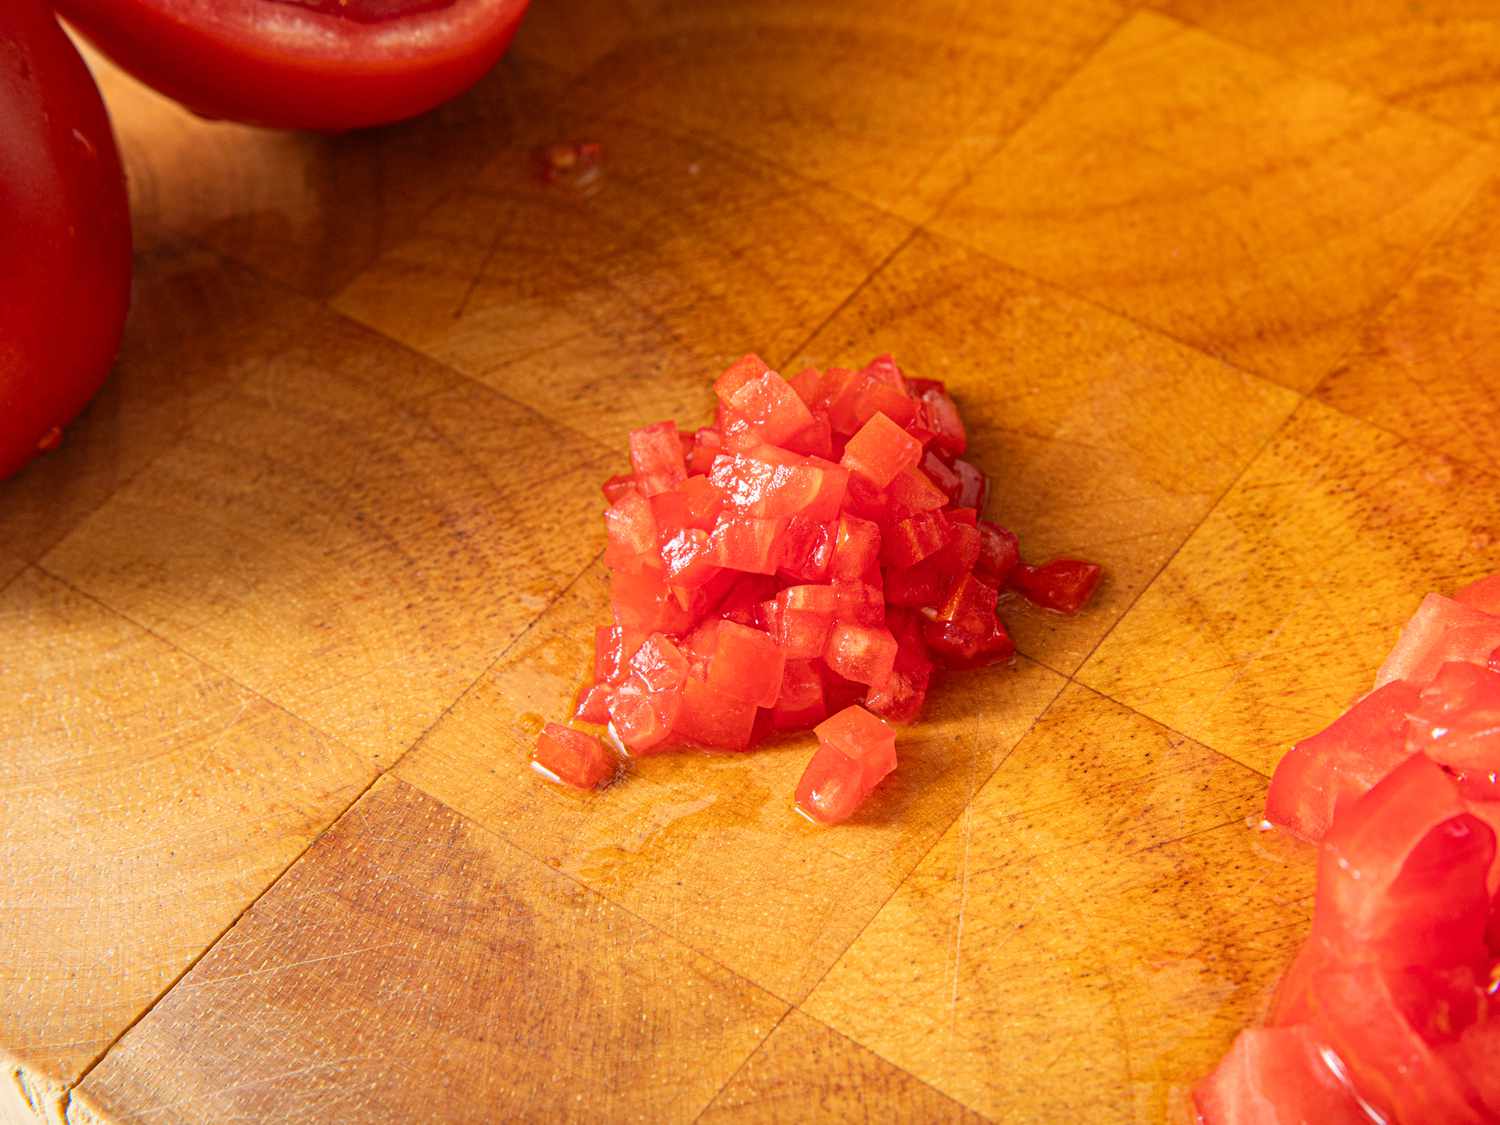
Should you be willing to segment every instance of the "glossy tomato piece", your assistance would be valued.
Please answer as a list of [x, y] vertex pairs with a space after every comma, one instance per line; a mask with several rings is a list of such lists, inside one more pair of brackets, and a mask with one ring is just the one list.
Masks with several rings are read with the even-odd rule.
[[834, 549], [830, 562], [830, 576], [836, 580], [859, 581], [878, 563], [881, 539], [880, 526], [874, 522], [845, 513], [838, 518]]
[[786, 660], [780, 691], [771, 711], [771, 722], [773, 729], [784, 731], [808, 729], [827, 717], [823, 679], [816, 660]]
[[772, 707], [779, 697], [785, 664], [785, 653], [772, 637], [762, 630], [730, 621], [722, 621], [716, 633], [715, 648], [707, 679], [707, 686], [720, 693], [764, 707]]
[[1407, 758], [1407, 714], [1418, 705], [1421, 693], [1414, 685], [1396, 680], [1366, 696], [1325, 730], [1295, 745], [1278, 763], [1267, 795], [1266, 818], [1312, 843], [1323, 839], [1341, 803], [1358, 799]]
[[65, 428], [102, 386], [118, 350], [129, 299], [131, 270], [130, 222], [123, 174], [111, 128], [94, 82], [80, 57], [42, 0], [6, 0], [0, 7], [0, 262], [0, 480], [12, 475], [37, 455], [58, 445]]
[[607, 543], [605, 558], [606, 564], [615, 569], [660, 568], [662, 564], [658, 554], [658, 530], [652, 505], [637, 489], [631, 488], [621, 493], [605, 512]]
[[899, 473], [918, 464], [922, 450], [921, 445], [884, 413], [876, 413], [848, 441], [840, 463], [877, 489], [885, 489]]
[[842, 467], [787, 453], [768, 446], [759, 446], [753, 452], [722, 455], [715, 459], [708, 478], [737, 512], [757, 518], [787, 518], [796, 515], [825, 522], [838, 516], [849, 477], [848, 471]]
[[919, 392], [918, 398], [925, 408], [930, 427], [936, 432], [930, 444], [955, 457], [963, 455], [967, 447], [966, 430], [957, 406], [951, 397], [941, 385], [926, 387]]
[[586, 688], [580, 693], [574, 714], [574, 719], [603, 726], [610, 721], [610, 710], [615, 692], [611, 685], [604, 683], [594, 683]]
[[1035, 605], [1065, 615], [1076, 614], [1092, 598], [1102, 576], [1102, 569], [1096, 564], [1070, 559], [1058, 559], [1040, 566], [1018, 565], [1010, 572], [1009, 584]]
[[893, 478], [887, 490], [890, 518], [899, 520], [918, 513], [934, 511], [948, 505], [949, 497], [919, 468], [905, 468]]
[[845, 621], [835, 621], [830, 629], [824, 652], [824, 660], [830, 669], [847, 680], [868, 685], [885, 683], [892, 673], [897, 652], [897, 643], [890, 631], [882, 626], [863, 625]]
[[1370, 1121], [1344, 1080], [1336, 1074], [1322, 1045], [1307, 1026], [1249, 1029], [1240, 1032], [1219, 1066], [1193, 1091], [1194, 1103], [1203, 1125], [1368, 1125]]
[[125, 70], [201, 115], [273, 127], [338, 131], [400, 120], [422, 113], [466, 90], [493, 66], [510, 44], [528, 0], [65, 0], [57, 5], [62, 15]]
[[827, 824], [836, 824], [848, 819], [879, 782], [896, 768], [895, 733], [887, 724], [861, 707], [852, 705], [815, 727], [819, 747], [799, 782], [796, 799], [798, 806], [810, 816]]
[[547, 723], [539, 735], [532, 763], [553, 780], [584, 789], [595, 788], [615, 775], [618, 768], [618, 761], [595, 737], [555, 723]]
[[791, 518], [782, 540], [782, 551], [778, 566], [778, 572], [798, 582], [819, 582], [827, 578], [835, 546], [835, 525], [799, 515]]
[[1421, 752], [1456, 774], [1466, 795], [1479, 800], [1500, 799], [1500, 673], [1478, 664], [1452, 662], [1442, 665], [1431, 683], [1421, 691], [1418, 703], [1410, 711], [1407, 747], [1413, 751]]
[[692, 626], [694, 620], [691, 612], [682, 606], [666, 582], [664, 572], [659, 569], [618, 569], [611, 575], [611, 606], [617, 623], [627, 636], [633, 633], [642, 635], [657, 631], [678, 635]]
[[1459, 601], [1430, 593], [1403, 629], [1397, 643], [1377, 674], [1376, 687], [1400, 678], [1423, 686], [1436, 675], [1442, 664], [1453, 661], [1486, 664], [1490, 655], [1500, 644], [1500, 617]]
[[949, 542], [951, 531], [949, 522], [941, 511], [919, 513], [901, 520], [890, 527], [882, 539], [882, 562], [891, 567], [912, 567], [939, 551]]
[[779, 446], [814, 424], [812, 412], [790, 384], [776, 372], [767, 370], [757, 376], [742, 383], [732, 391], [726, 405], [753, 428], [763, 442]]
[[686, 479], [687, 473], [682, 445], [674, 422], [664, 421], [630, 431], [628, 440], [632, 469], [639, 491], [648, 498], [674, 489]]
[[682, 692], [682, 705], [674, 726], [674, 735], [684, 743], [712, 749], [743, 750], [751, 744], [757, 709], [755, 704], [715, 690], [702, 680], [692, 676], [687, 682]]
[[1454, 600], [1475, 609], [1500, 616], [1500, 574], [1495, 574], [1477, 581], [1457, 591], [1454, 595]]
[[865, 701], [865, 708], [890, 722], [906, 723], [914, 720], [923, 707], [933, 671], [933, 664], [923, 637], [920, 618], [911, 612], [892, 607], [887, 616], [887, 626], [897, 643], [897, 652], [890, 677], [881, 683], [872, 685]]
[[976, 573], [998, 588], [1004, 588], [1011, 573], [1020, 562], [1018, 538], [1014, 533], [990, 521], [981, 519], [977, 524], [981, 544], [979, 557], [975, 564]]

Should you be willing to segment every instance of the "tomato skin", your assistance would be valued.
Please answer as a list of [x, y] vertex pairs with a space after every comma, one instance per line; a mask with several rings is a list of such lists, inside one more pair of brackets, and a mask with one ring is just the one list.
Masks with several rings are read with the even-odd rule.
[[8, 0], [0, 6], [0, 243], [7, 268], [0, 269], [0, 480], [12, 475], [39, 453], [55, 446], [62, 432], [102, 385], [117, 354], [129, 301], [132, 251], [124, 176], [107, 114], [85, 64], [41, 0]]
[[200, 115], [271, 127], [337, 131], [393, 122], [420, 114], [466, 90], [491, 68], [509, 46], [530, 0], [456, 0], [435, 10], [422, 5], [407, 14], [372, 22], [340, 16], [281, 0], [59, 0], [58, 11], [126, 71]]

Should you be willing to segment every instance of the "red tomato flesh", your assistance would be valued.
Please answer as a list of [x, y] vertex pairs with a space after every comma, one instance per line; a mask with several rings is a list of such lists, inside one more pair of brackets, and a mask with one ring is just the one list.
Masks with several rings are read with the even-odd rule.
[[337, 131], [391, 122], [420, 114], [467, 89], [494, 65], [508, 47], [528, 4], [525, 0], [213, 0], [61, 0], [61, 14], [125, 70], [201, 115], [273, 127]]
[[[998, 614], [998, 591], [1019, 566], [1016, 536], [977, 516], [986, 482], [977, 468], [955, 458], [968, 444], [957, 406], [940, 383], [908, 380], [890, 356], [881, 356], [859, 371], [806, 369], [789, 382], [753, 354], [733, 363], [715, 382], [716, 424], [686, 433], [669, 420], [639, 427], [628, 438], [631, 472], [605, 481], [605, 531], [614, 624], [596, 631], [593, 680], [579, 694], [575, 718], [605, 725], [633, 758], [684, 749], [744, 750], [764, 736], [818, 728], [822, 745], [798, 792], [809, 814], [830, 823], [846, 819], [895, 763], [893, 724], [916, 720], [939, 669], [978, 667], [1010, 660], [1015, 648]], [[1076, 581], [1059, 603], [1077, 609], [1083, 597]]]
[[613, 776], [617, 767], [616, 760], [595, 737], [555, 723], [547, 723], [538, 737], [532, 762], [554, 780], [576, 787], [587, 789], [595, 788]]

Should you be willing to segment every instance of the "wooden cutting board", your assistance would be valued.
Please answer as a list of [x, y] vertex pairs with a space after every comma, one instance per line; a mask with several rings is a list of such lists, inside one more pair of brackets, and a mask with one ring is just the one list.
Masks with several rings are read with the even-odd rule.
[[[139, 254], [132, 321], [116, 375], [61, 449], [0, 489], [0, 1113], [18, 1121], [953, 1120], [1155, 1122], [1185, 1113], [1187, 1088], [1263, 1008], [1310, 912], [1311, 854], [1255, 827], [1274, 762], [1359, 693], [1418, 597], [1500, 568], [1500, 161], [1500, 16], [1481, 0], [1217, 0], [996, 2], [539, 0], [511, 57], [466, 98], [410, 125], [329, 139], [198, 122], [93, 58], [129, 163]], [[1110, 577], [1095, 608], [1067, 622], [1017, 610], [1018, 664], [952, 679], [900, 742], [901, 768], [850, 826], [818, 831], [789, 811], [807, 742], [748, 756], [658, 757], [593, 797], [546, 788], [525, 767], [532, 732], [567, 710], [605, 606], [597, 483], [622, 467], [625, 431], [657, 418], [707, 419], [712, 374], [749, 349], [780, 365], [858, 363], [881, 351], [954, 389], [994, 484], [992, 510], [1037, 558], [1066, 552], [1102, 561]], [[561, 141], [602, 145], [597, 173], [544, 180], [534, 150]]]

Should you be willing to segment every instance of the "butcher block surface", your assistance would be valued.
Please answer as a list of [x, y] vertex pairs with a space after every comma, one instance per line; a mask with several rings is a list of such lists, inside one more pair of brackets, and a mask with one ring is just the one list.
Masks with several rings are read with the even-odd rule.
[[[1268, 776], [1289, 743], [1325, 725], [1362, 691], [1418, 599], [1500, 569], [1500, 20], [1489, 0], [1158, 0], [865, 0], [537, 0], [510, 56], [470, 94], [414, 123], [328, 138], [198, 121], [91, 55], [129, 167], [137, 248], [134, 304], [117, 372], [60, 448], [0, 487], [0, 1119], [9, 1122], [821, 1121], [1182, 1122], [1191, 1085], [1265, 1005], [1310, 916], [1311, 851], [1259, 826]], [[1017, 663], [950, 678], [899, 741], [900, 767], [847, 826], [820, 829], [791, 812], [809, 738], [750, 754], [654, 756], [621, 784], [588, 796], [546, 785], [526, 765], [540, 721], [566, 717], [608, 605], [598, 482], [625, 468], [624, 434], [650, 420], [707, 421], [714, 373], [748, 350], [779, 366], [857, 364], [888, 350], [912, 373], [948, 381], [993, 484], [991, 514], [1017, 531], [1028, 556], [1097, 559], [1109, 575], [1094, 606], [1073, 620], [1012, 607]], [[546, 178], [539, 147], [598, 143], [597, 170]]]

